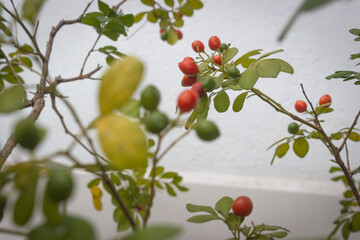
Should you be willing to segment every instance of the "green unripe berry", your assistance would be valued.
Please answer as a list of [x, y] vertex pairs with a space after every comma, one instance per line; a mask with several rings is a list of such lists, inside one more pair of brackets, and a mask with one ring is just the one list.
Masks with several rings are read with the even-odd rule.
[[153, 111], [152, 113], [145, 117], [144, 121], [146, 129], [150, 132], [156, 134], [160, 133], [162, 131], [166, 128], [169, 123], [169, 119], [168, 118], [165, 114], [158, 111]]
[[17, 124], [15, 128], [15, 138], [16, 142], [20, 144], [23, 147], [31, 150], [35, 149], [35, 148], [44, 136], [45, 134], [45, 130], [40, 128], [35, 125], [35, 121], [31, 119], [24, 119], [17, 123]]
[[161, 34], [161, 39], [164, 41], [166, 41], [168, 37], [168, 32], [164, 32], [162, 33]]
[[293, 122], [289, 124], [288, 127], [288, 131], [290, 134], [294, 134], [298, 133], [299, 129], [299, 125], [295, 122]]
[[148, 85], [142, 92], [140, 101], [143, 107], [147, 110], [151, 111], [157, 108], [158, 105], [160, 101], [160, 94], [156, 87], [152, 85]]
[[201, 84], [202, 88], [207, 92], [210, 92], [214, 90], [216, 86], [216, 82], [212, 77], [208, 76], [204, 78]]
[[219, 50], [220, 50], [221, 54], [223, 52], [227, 49], [228, 49], [228, 45], [226, 43], [222, 43]]
[[228, 68], [226, 72], [228, 76], [232, 78], [236, 78], [239, 77], [240, 73], [239, 69], [235, 66], [232, 66]]
[[47, 184], [46, 193], [50, 198], [57, 202], [59, 202], [67, 199], [71, 194], [73, 187], [73, 183], [71, 175], [69, 171], [65, 170], [56, 170], [52, 171]]
[[210, 141], [215, 139], [220, 135], [217, 127], [213, 122], [206, 120], [202, 120], [198, 122], [195, 127], [196, 132], [199, 138], [206, 141]]

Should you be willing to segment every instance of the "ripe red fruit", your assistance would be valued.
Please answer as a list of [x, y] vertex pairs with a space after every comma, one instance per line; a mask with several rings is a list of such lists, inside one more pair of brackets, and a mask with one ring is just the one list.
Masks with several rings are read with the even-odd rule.
[[176, 12], [178, 13], [180, 19], [184, 18], [183, 17], [183, 13], [180, 11]]
[[183, 61], [188, 60], [192, 61], [193, 63], [194, 61], [195, 60], [191, 57], [185, 57], [183, 60]]
[[302, 100], [298, 100], [297, 102], [296, 100], [295, 107], [296, 111], [300, 113], [304, 112], [305, 110], [306, 112], [307, 106], [306, 102]]
[[190, 90], [185, 90], [179, 95], [178, 100], [178, 106], [182, 112], [188, 112], [191, 111], [196, 105], [198, 100], [198, 96], [197, 95], [194, 91]]
[[180, 41], [183, 37], [183, 35], [181, 31], [180, 30], [176, 30], [177, 36], [178, 34], [178, 38]]
[[216, 36], [213, 36], [209, 39], [208, 44], [210, 48], [210, 49], [215, 51], [215, 50], [220, 48], [221, 47], [221, 43], [220, 39]]
[[196, 52], [203, 52], [205, 47], [204, 46], [204, 45], [201, 41], [197, 40], [196, 40], [192, 42], [192, 49]]
[[192, 86], [191, 90], [195, 92], [198, 96], [200, 98], [205, 94], [205, 90], [202, 87], [202, 86], [201, 82], [197, 82]]
[[164, 33], [165, 32], [167, 31], [164, 29], [160, 29], [160, 34]]
[[193, 62], [193, 60], [188, 59], [184, 59], [183, 61], [178, 64], [178, 65], [180, 69], [185, 75], [194, 76], [199, 72], [199, 68], [197, 64]]
[[326, 94], [327, 95], [323, 95], [319, 100], [319, 105], [323, 105], [326, 104], [328, 105], [324, 107], [327, 107], [331, 105], [331, 100], [332, 102], [330, 95]]
[[243, 217], [245, 217], [251, 214], [253, 207], [253, 206], [252, 202], [250, 198], [246, 196], [240, 196], [234, 200], [232, 207], [232, 209], [235, 215]]
[[196, 84], [197, 78], [196, 76], [192, 76], [184, 75], [183, 79], [182, 80], [182, 85], [185, 86], [192, 86], [195, 82]]
[[219, 55], [214, 55], [213, 58], [213, 60], [216, 64], [221, 65], [222, 61], [221, 63], [221, 56]]

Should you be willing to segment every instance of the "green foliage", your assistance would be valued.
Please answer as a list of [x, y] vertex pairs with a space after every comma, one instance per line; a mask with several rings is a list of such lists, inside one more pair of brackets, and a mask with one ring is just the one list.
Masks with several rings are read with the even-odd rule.
[[65, 240], [82, 239], [95, 240], [95, 234], [91, 225], [86, 221], [82, 219], [70, 216], [62, 216], [59, 224], [55, 225], [46, 222], [36, 227], [30, 232], [28, 236], [29, 240], [49, 239], [58, 240]]
[[[354, 85], [360, 85], [360, 72], [344, 70], [340, 70], [342, 71], [335, 71], [335, 73], [330, 75], [326, 77], [327, 80], [336, 79], [342, 79], [346, 82], [347, 81], [354, 80]], [[355, 41], [360, 41], [360, 29], [354, 28], [349, 30], [350, 33], [356, 36]], [[352, 54], [350, 58], [352, 60], [360, 58], [360, 53], [356, 53], [358, 54]], [[359, 63], [356, 65], [360, 65], [360, 63]]]
[[117, 41], [120, 36], [127, 36], [127, 29], [133, 25], [135, 20], [133, 14], [123, 14], [122, 12], [118, 13], [115, 10], [105, 3], [99, 0], [98, 1], [98, 7], [101, 12], [94, 12], [88, 13], [83, 16], [81, 20], [82, 23], [93, 27], [99, 35], [104, 35], [113, 41]]
[[22, 9], [22, 17], [30, 21], [31, 24], [35, 25], [36, 19], [37, 16], [42, 6], [45, 2], [45, 0], [25, 0]]
[[240, 239], [241, 234], [246, 238], [243, 238], [247, 240], [256, 239], [273, 239], [282, 238], [286, 237], [289, 232], [287, 229], [277, 226], [261, 224], [262, 225], [256, 225], [252, 223], [252, 226], [241, 226], [244, 220], [244, 218], [240, 216], [236, 216], [234, 213], [230, 212], [234, 200], [230, 197], [226, 196], [217, 201], [214, 208], [207, 206], [188, 204], [186, 206], [187, 211], [193, 213], [202, 213], [191, 217], [186, 221], [194, 223], [204, 223], [215, 220], [219, 220], [225, 223], [235, 238], [229, 238], [236, 240]]
[[0, 113], [9, 113], [18, 110], [22, 107], [24, 100], [24, 88], [20, 85], [16, 85], [4, 90], [4, 91], [0, 93]]
[[146, 16], [147, 21], [151, 23], [158, 23], [160, 28], [162, 31], [160, 35], [161, 39], [171, 45], [174, 45], [179, 39], [178, 35], [176, 31], [184, 25], [184, 21], [182, 16], [190, 17], [194, 14], [194, 10], [198, 10], [203, 7], [203, 3], [199, 0], [195, 0], [177, 1], [177, 3], [173, 0], [164, 0], [165, 5], [161, 5], [161, 2], [156, 2], [156, 5], [154, 0], [140, 0], [145, 5], [151, 7], [151, 10], [141, 12], [135, 15], [134, 20], [135, 24], [139, 22]]
[[152, 226], [142, 230], [138, 231], [135, 232], [124, 237], [122, 240], [162, 240], [169, 239], [175, 236], [180, 233], [180, 228], [178, 227], [166, 225], [161, 225], [157, 226]]

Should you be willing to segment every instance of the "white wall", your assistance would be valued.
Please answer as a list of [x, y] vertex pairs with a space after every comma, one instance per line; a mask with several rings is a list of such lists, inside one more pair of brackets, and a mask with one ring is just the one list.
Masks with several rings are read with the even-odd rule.
[[[336, 110], [326, 118], [326, 131], [336, 131], [351, 124], [356, 113], [360, 108], [358, 98], [360, 89], [351, 82], [344, 83], [339, 80], [326, 81], [324, 77], [338, 70], [353, 70], [357, 61], [348, 60], [350, 55], [359, 51], [358, 43], [353, 41], [354, 37], [348, 33], [349, 28], [359, 27], [358, 9], [360, 9], [360, 0], [338, 1], [319, 10], [302, 15], [294, 25], [284, 42], [277, 42], [277, 36], [302, 1], [273, 0], [233, 1], [206, 0], [204, 8], [196, 12], [192, 18], [185, 18], [185, 24], [183, 28], [184, 38], [174, 46], [170, 46], [159, 39], [159, 26], [148, 23], [129, 39], [122, 37], [116, 43], [103, 38], [98, 46], [112, 44], [126, 54], [138, 56], [146, 64], [146, 71], [142, 85], [154, 84], [162, 91], [161, 109], [174, 117], [176, 98], [183, 89], [180, 83], [182, 75], [176, 64], [186, 56], [196, 56], [191, 48], [191, 42], [197, 39], [206, 43], [210, 36], [217, 35], [223, 42], [230, 43], [239, 49], [239, 56], [251, 50], [260, 48], [267, 52], [281, 48], [286, 51], [277, 56], [287, 61], [296, 69], [294, 75], [282, 74], [276, 79], [262, 79], [258, 81], [257, 87], [281, 103], [287, 109], [295, 113], [292, 106], [296, 100], [303, 98], [299, 83], [304, 84], [307, 94], [315, 104], [323, 94], [330, 94], [333, 99], [332, 107]], [[330, 155], [320, 143], [312, 141], [308, 155], [303, 159], [299, 159], [292, 152], [270, 167], [273, 150], [266, 151], [267, 147], [277, 140], [287, 135], [287, 126], [292, 120], [277, 113], [270, 107], [256, 98], [250, 98], [240, 113], [234, 113], [230, 110], [226, 113], [220, 114], [211, 109], [208, 118], [216, 121], [221, 131], [221, 138], [211, 143], [203, 143], [193, 133], [176, 146], [161, 162], [168, 170], [174, 170], [184, 174], [189, 182], [200, 182], [204, 179], [217, 179], [222, 182], [225, 175], [233, 175], [242, 179], [239, 183], [231, 183], [229, 187], [247, 185], [246, 178], [250, 179], [249, 184], [255, 188], [266, 186], [272, 188], [271, 183], [277, 183], [278, 188], [291, 188], [291, 182], [296, 182], [297, 187], [312, 192], [320, 188], [315, 184], [301, 184], [303, 179], [318, 182], [322, 187], [321, 192], [331, 192], [336, 188], [341, 193], [341, 185], [332, 184], [329, 180]], [[96, 37], [95, 31], [84, 25], [65, 26], [56, 39], [50, 65], [51, 76], [71, 77], [77, 75], [86, 54]], [[87, 1], [49, 0], [41, 13], [38, 37], [40, 46], [44, 51], [50, 28], [61, 19], [75, 19], [85, 6]], [[71, 100], [84, 123], [88, 123], [97, 116], [96, 98], [98, 82], [80, 81], [60, 87], [61, 92]], [[38, 154], [44, 155], [67, 145], [69, 138], [65, 135], [58, 119], [51, 109], [50, 99], [46, 98], [48, 104], [39, 121], [48, 128], [47, 140], [40, 148]], [[0, 145], [4, 145], [14, 121], [22, 114], [0, 115]], [[123, 5], [125, 13], [136, 13], [147, 8], [134, 1], [129, 1]], [[358, 144], [349, 143], [351, 162], [354, 167], [360, 164]], [[87, 67], [88, 71], [93, 69], [102, 56], [94, 54]], [[78, 148], [77, 156], [85, 162], [90, 159], [87, 153]], [[184, 131], [180, 129], [173, 133], [164, 146]], [[19, 149], [13, 152], [12, 159], [25, 157]], [[72, 118], [65, 114], [65, 120], [75, 129]], [[130, 29], [130, 36], [141, 26], [141, 22]], [[34, 83], [39, 79], [30, 73], [28, 79]], [[23, 35], [19, 32], [19, 40], [25, 42]], [[113, 5], [119, 1], [106, 1]], [[94, 3], [90, 10], [98, 9]], [[231, 100], [235, 98], [237, 94], [231, 94]], [[261, 179], [264, 181], [251, 181], [254, 179]]]

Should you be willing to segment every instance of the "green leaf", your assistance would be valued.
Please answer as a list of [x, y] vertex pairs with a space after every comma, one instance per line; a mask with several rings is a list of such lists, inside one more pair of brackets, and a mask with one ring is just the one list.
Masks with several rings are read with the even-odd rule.
[[156, 23], [158, 19], [151, 10], [150, 12], [147, 13], [147, 20], [152, 23]]
[[184, 25], [184, 21], [181, 19], [179, 19], [174, 22], [173, 23], [174, 26], [178, 28], [180, 28]]
[[99, 21], [97, 17], [102, 16], [104, 15], [99, 12], [91, 12], [93, 13], [89, 13], [82, 17], [81, 22], [84, 24], [92, 26], [96, 28], [96, 29], [101, 27], [101, 22]]
[[202, 8], [203, 7], [203, 3], [201, 1], [197, 0], [188, 0], [187, 4], [189, 4], [193, 9], [197, 9], [197, 10]]
[[215, 204], [215, 210], [216, 210], [222, 214], [223, 216], [227, 216], [229, 212], [232, 207], [232, 205], [234, 201], [233, 199], [227, 196], [226, 196], [222, 198]]
[[193, 15], [193, 9], [190, 5], [186, 4], [184, 6], [179, 9], [183, 15], [190, 17]]
[[238, 49], [234, 47], [234, 48], [227, 49], [229, 50], [225, 53], [223, 61], [225, 63], [229, 62], [238, 52]]
[[30, 23], [34, 25], [36, 20], [36, 18], [41, 8], [45, 1], [46, 0], [25, 0], [25, 1], [22, 8], [22, 17], [30, 21]]
[[207, 212], [215, 216], [217, 216], [217, 215], [214, 209], [209, 206], [196, 205], [192, 204], [186, 204], [186, 207], [187, 211], [192, 212]]
[[331, 139], [336, 140], [340, 140], [342, 138], [342, 134], [339, 132], [335, 133], [332, 133], [330, 136]]
[[78, 239], [95, 240], [95, 235], [94, 231], [92, 227], [89, 223], [82, 219], [68, 216], [63, 216], [60, 221], [59, 225], [53, 225], [49, 223], [45, 223], [36, 227], [29, 232], [28, 239], [31, 240], [48, 239], [55, 240], [71, 240]]
[[22, 226], [26, 224], [30, 219], [31, 216], [34, 208], [35, 198], [35, 190], [31, 191], [31, 189], [29, 192], [25, 191], [21, 192], [16, 202], [14, 207], [13, 214], [14, 221], [17, 225]]
[[344, 198], [350, 198], [354, 197], [354, 192], [353, 194], [352, 190], [348, 190], [343, 193]]
[[92, 180], [88, 183], [87, 187], [90, 188], [95, 185], [98, 185], [100, 183], [101, 179], [102, 178], [96, 178]]
[[112, 172], [110, 177], [112, 182], [117, 186], [121, 185], [119, 184], [121, 183], [119, 178], [117, 177], [119, 176], [117, 176], [113, 173]]
[[257, 60], [257, 61], [261, 59], [265, 58], [269, 56], [277, 53], [285, 51], [282, 49], [277, 49], [279, 50], [272, 51], [268, 53], [261, 55]]
[[103, 12], [106, 16], [110, 16], [109, 15], [111, 11], [111, 8], [105, 3], [99, 0], [98, 1], [98, 6], [100, 11]]
[[170, 8], [174, 7], [174, 0], [165, 0], [165, 4], [170, 7], [172, 7]]
[[197, 105], [196, 104], [195, 110], [198, 114], [202, 114], [205, 110], [208, 105], [208, 98], [207, 94], [204, 94], [204, 96], [200, 98], [200, 100]]
[[337, 167], [331, 167], [329, 171], [331, 173], [339, 171], [342, 171], [341, 168]]
[[[160, 176], [164, 171], [164, 167], [159, 166], [155, 168], [155, 177]], [[153, 173], [152, 173], [154, 169], [152, 169], [150, 173], [150, 175], [151, 177]]]
[[23, 64], [31, 68], [32, 66], [32, 60], [31, 62], [30, 58], [26, 57], [21, 57], [20, 59]]
[[155, 2], [154, 0], [141, 0], [142, 3], [149, 6], [154, 6]]
[[138, 13], [137, 15], [135, 15], [134, 19], [134, 23], [137, 23], [141, 21], [147, 12], [142, 12]]
[[169, 195], [172, 196], [176, 196], [176, 194], [174, 190], [170, 185], [171, 184], [165, 183], [166, 190]]
[[134, 15], [132, 14], [127, 14], [120, 16], [119, 19], [125, 26], [130, 27], [133, 25], [135, 20], [134, 19]]
[[[0, 77], [0, 93], [1, 93], [5, 86], [5, 85], [2, 79]], [[1, 108], [1, 107], [0, 106], [0, 108]]]
[[[215, 89], [219, 88], [222, 84], [224, 80], [224, 76], [222, 75], [220, 75], [215, 78], [216, 85]], [[200, 70], [200, 67], [199, 68]]]
[[257, 65], [257, 73], [259, 77], [268, 78], [276, 78], [280, 72], [281, 68], [280, 64], [276, 61], [268, 60], [263, 60], [265, 61], [258, 62]]
[[128, 230], [131, 226], [131, 225], [123, 211], [119, 208], [117, 208], [114, 210], [113, 217], [114, 221], [119, 224], [118, 225], [117, 229], [120, 233], [121, 232]]
[[126, 116], [130, 117], [137, 118], [140, 116], [140, 101], [136, 99], [131, 98], [129, 99], [119, 107], [119, 111]]
[[197, 112], [194, 110], [189, 117], [185, 125], [185, 128], [187, 131], [196, 119], [197, 117]]
[[342, 238], [343, 236], [344, 240], [347, 240], [349, 238], [350, 234], [350, 226], [351, 222], [350, 221], [346, 221], [342, 228]]
[[250, 67], [244, 71], [240, 76], [239, 83], [240, 87], [241, 87], [246, 90], [249, 90], [254, 87], [254, 86], [257, 81], [259, 76], [258, 75], [255, 67]]
[[48, 223], [55, 225], [59, 224], [61, 220], [61, 216], [59, 210], [59, 202], [55, 201], [48, 196], [48, 191], [49, 191], [47, 187], [45, 196], [43, 200], [43, 212], [46, 218]]
[[21, 85], [17, 85], [10, 88], [6, 89], [1, 93], [0, 94], [0, 113], [9, 113], [14, 111], [20, 109], [23, 103], [24, 95], [24, 89]]
[[270, 60], [273, 61], [275, 61], [280, 64], [280, 71], [283, 72], [287, 73], [292, 74], [294, 73], [294, 69], [293, 68], [290, 64], [283, 60], [279, 59], [268, 59], [264, 61]]
[[181, 229], [178, 227], [167, 225], [161, 225], [157, 226], [153, 226], [140, 230], [141, 231], [136, 231], [122, 238], [122, 240], [162, 240], [169, 239], [178, 234], [179, 234]]
[[0, 28], [7, 36], [11, 37], [12, 35], [12, 34], [8, 27], [0, 20]]
[[227, 94], [224, 90], [222, 90], [215, 96], [214, 101], [214, 106], [216, 110], [217, 111], [221, 113], [227, 111], [228, 108], [230, 104], [229, 96]]
[[174, 45], [178, 40], [178, 36], [175, 29], [174, 28], [170, 28], [170, 30], [168, 32], [168, 36], [167, 41], [170, 45]]
[[260, 54], [262, 50], [263, 49], [255, 49], [257, 50], [253, 50], [245, 54], [239, 58], [235, 61], [235, 65], [238, 65], [247, 60], [249, 60], [249, 57]]
[[353, 232], [357, 232], [360, 231], [360, 212], [357, 212], [357, 213], [353, 215], [351, 225], [351, 229]]
[[360, 141], [360, 135], [355, 132], [351, 132], [349, 136], [349, 139], [356, 142]]
[[333, 0], [305, 0], [301, 6], [300, 9], [302, 11], [309, 11], [315, 9], [331, 2]]
[[238, 112], [242, 110], [245, 100], [247, 96], [248, 92], [245, 92], [237, 96], [233, 103], [233, 110], [234, 112]]
[[276, 148], [276, 156], [280, 158], [282, 158], [287, 152], [289, 148], [289, 143], [287, 142], [285, 143], [284, 143], [280, 145]]
[[266, 236], [278, 238], [283, 238], [287, 236], [288, 234], [289, 233], [282, 231], [278, 231], [280, 232], [275, 232], [267, 234], [266, 235]]
[[164, 173], [161, 177], [161, 178], [166, 179], [174, 178], [177, 177], [177, 173], [175, 172], [168, 172]]
[[309, 149], [309, 145], [307, 141], [304, 137], [296, 138], [293, 144], [293, 149], [296, 155], [300, 157], [301, 158], [305, 157]]
[[271, 161], [271, 165], [272, 165], [274, 161], [276, 156], [280, 158], [281, 158], [288, 152], [289, 148], [289, 143], [287, 142], [285, 143], [284, 143], [278, 146], [275, 151], [274, 155]]
[[221, 219], [220, 217], [212, 215], [197, 215], [192, 217], [187, 220], [188, 222], [197, 223], [202, 223], [209, 222], [209, 221]]
[[352, 28], [354, 29], [350, 29], [349, 31], [352, 35], [353, 34], [357, 36], [360, 36], [360, 29]]

